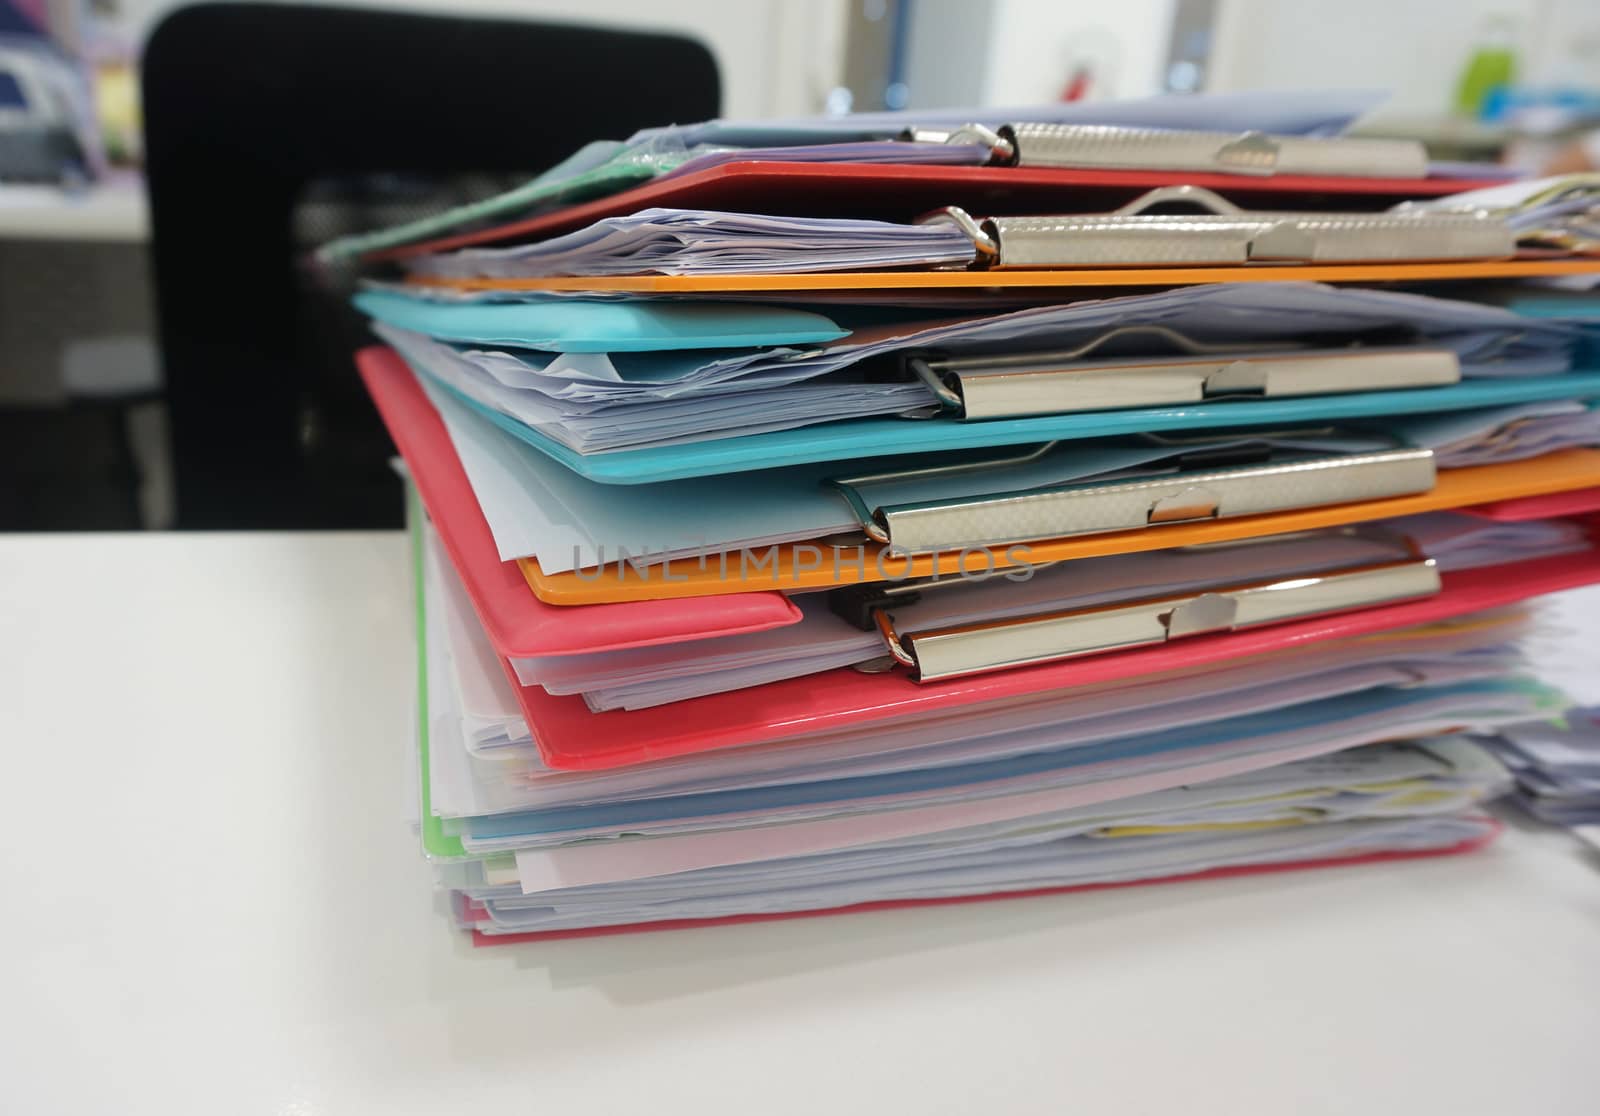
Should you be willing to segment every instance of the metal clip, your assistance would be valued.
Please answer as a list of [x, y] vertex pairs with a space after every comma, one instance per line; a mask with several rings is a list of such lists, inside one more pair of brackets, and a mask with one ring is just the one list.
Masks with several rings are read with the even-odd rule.
[[1419, 555], [1411, 544], [1407, 558], [1363, 565], [1314, 576], [1233, 584], [1199, 592], [1042, 613], [1022, 617], [903, 631], [890, 607], [878, 607], [870, 616], [891, 659], [910, 670], [913, 680], [928, 682], [1150, 645], [1197, 635], [1224, 632], [1418, 598], [1439, 592], [1440, 580], [1434, 561]]
[[957, 145], [962, 144], [975, 144], [985, 146], [990, 150], [990, 164], [995, 165], [1011, 165], [1015, 160], [1015, 146], [1012, 139], [986, 126], [974, 123], [963, 125], [953, 129], [946, 129], [918, 126], [905, 129], [898, 137], [904, 141]]
[[1404, 178], [1424, 178], [1429, 170], [1424, 145], [1408, 140], [1271, 135], [1256, 131], [1236, 133], [1185, 131], [1114, 126], [1029, 123], [1001, 125], [995, 132], [1013, 148], [1010, 165], [1085, 168], [1141, 169], [1171, 172], [1193, 171], [1258, 176], [1286, 174]]
[[[1256, 262], [1337, 262], [1506, 258], [1516, 253], [1516, 235], [1503, 220], [1482, 212], [1328, 213], [1245, 212], [1212, 191], [1188, 185], [1152, 190], [1111, 213], [1052, 216], [1002, 216], [978, 220], [958, 207], [945, 207], [919, 218], [920, 223], [946, 222], [958, 226], [978, 248], [973, 268], [1033, 268], [1226, 265]], [[1148, 210], [1177, 202], [1203, 210], [1198, 213], [1156, 215]]]
[[1110, 480], [1074, 481], [971, 498], [870, 506], [861, 491], [862, 486], [970, 475], [1036, 462], [1057, 447], [1052, 441], [1026, 453], [1002, 459], [829, 479], [825, 483], [840, 493], [870, 539], [908, 553], [981, 547], [1130, 529], [1207, 518], [1231, 517], [1404, 495], [1430, 490], [1435, 480], [1434, 456], [1429, 449], [1401, 449], [1340, 455], [1290, 454], [1287, 459], [1173, 472], [1146, 472]]
[[[921, 354], [905, 358], [905, 365], [936, 395], [945, 409], [968, 421], [1190, 403], [1244, 397], [1284, 397], [1441, 386], [1460, 381], [1459, 358], [1450, 350], [1409, 347], [1286, 351], [1280, 346], [1203, 345], [1167, 328], [1130, 326], [1116, 328], [1077, 349], [1034, 353], [948, 358]], [[1203, 355], [1129, 358], [1088, 363], [1079, 359], [1115, 337], [1140, 333], [1156, 334], [1191, 353], [1226, 352], [1225, 358], [1208, 358]]]

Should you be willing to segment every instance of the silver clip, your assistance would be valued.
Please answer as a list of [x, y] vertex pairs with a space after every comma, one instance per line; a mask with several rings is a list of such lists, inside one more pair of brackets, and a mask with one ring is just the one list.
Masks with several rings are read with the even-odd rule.
[[1014, 147], [1013, 166], [1140, 169], [1162, 172], [1192, 171], [1257, 176], [1280, 174], [1420, 178], [1428, 174], [1428, 159], [1422, 143], [1406, 140], [1271, 135], [1258, 132], [1235, 133], [1184, 131], [1113, 126], [1031, 123], [1006, 124], [995, 131]]
[[[1201, 402], [1242, 397], [1285, 397], [1442, 386], [1460, 381], [1459, 359], [1451, 350], [1404, 347], [1285, 350], [1280, 346], [1200, 345], [1164, 327], [1118, 327], [1075, 350], [940, 359], [924, 355], [906, 358], [906, 366], [937, 395], [945, 409], [969, 421]], [[1204, 355], [1128, 358], [1081, 364], [1079, 359], [1113, 338], [1143, 332], [1159, 335], [1191, 353], [1226, 352], [1229, 359], [1207, 359]]]
[[1093, 534], [1203, 519], [1242, 516], [1418, 493], [1431, 489], [1436, 476], [1432, 451], [1411, 448], [1339, 455], [1293, 455], [1288, 461], [1202, 467], [1191, 471], [1147, 472], [1117, 479], [1067, 482], [985, 496], [873, 506], [863, 497], [861, 486], [969, 475], [1031, 463], [1051, 452], [1058, 444], [1052, 441], [1026, 453], [1008, 458], [830, 479], [825, 483], [841, 494], [869, 538], [905, 553], [924, 553]]
[[1015, 159], [1015, 145], [1011, 138], [983, 125], [972, 123], [949, 129], [916, 126], [905, 129], [898, 137], [904, 141], [955, 145], [972, 144], [988, 147], [990, 153], [990, 164], [995, 165], [1010, 165]]
[[948, 206], [923, 215], [916, 220], [915, 224], [928, 224], [945, 223], [952, 224], [971, 240], [978, 254], [973, 266], [980, 269], [999, 258], [999, 247], [990, 230], [971, 217], [965, 210], [954, 206]]
[[1227, 585], [1194, 593], [1119, 602], [1086, 608], [1042, 612], [1028, 616], [904, 631], [889, 605], [875, 608], [871, 616], [890, 659], [907, 668], [916, 682], [928, 682], [1150, 645], [1198, 635], [1225, 632], [1419, 598], [1439, 592], [1441, 582], [1434, 561], [1421, 555], [1408, 539], [1404, 556], [1313, 576]]
[[[1235, 265], [1256, 262], [1337, 262], [1506, 258], [1515, 254], [1516, 237], [1505, 221], [1483, 213], [1288, 213], [1243, 211], [1211, 191], [1190, 185], [1154, 189], [1111, 213], [975, 218], [958, 207], [946, 207], [920, 218], [921, 222], [948, 222], [960, 228], [979, 249], [972, 267], [995, 269], [1093, 267]], [[1176, 202], [1202, 209], [1202, 213], [1158, 214], [1148, 212], [1152, 207]]]

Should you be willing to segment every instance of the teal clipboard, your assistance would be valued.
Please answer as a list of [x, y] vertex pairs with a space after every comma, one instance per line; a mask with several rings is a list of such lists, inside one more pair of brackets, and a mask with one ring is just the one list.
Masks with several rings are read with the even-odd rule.
[[1485, 408], [1540, 401], [1600, 398], [1600, 370], [1583, 370], [1549, 376], [1465, 382], [1444, 387], [1266, 400], [1252, 400], [971, 422], [942, 419], [867, 418], [708, 441], [583, 455], [430, 377], [429, 381], [515, 437], [590, 480], [608, 484], [642, 484], [811, 463], [1008, 446], [1153, 432], [1252, 427], [1279, 427]]

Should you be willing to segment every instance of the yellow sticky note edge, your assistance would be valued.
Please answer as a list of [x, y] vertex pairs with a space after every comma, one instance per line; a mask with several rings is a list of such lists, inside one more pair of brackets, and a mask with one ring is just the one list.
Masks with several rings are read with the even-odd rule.
[[1241, 832], [1307, 825], [1310, 818], [1277, 818], [1248, 821], [1205, 823], [1193, 823], [1177, 825], [1129, 825], [1108, 827], [1093, 831], [1094, 836], [1108, 838], [1155, 836], [1204, 832]]

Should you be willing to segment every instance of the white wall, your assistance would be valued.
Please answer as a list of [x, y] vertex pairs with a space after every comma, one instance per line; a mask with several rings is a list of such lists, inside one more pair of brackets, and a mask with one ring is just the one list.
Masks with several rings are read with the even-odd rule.
[[1587, 68], [1590, 84], [1596, 79], [1594, 52], [1600, 51], [1600, 3], [1595, 0], [1220, 0], [1214, 51], [1208, 73], [1208, 89], [1371, 88], [1391, 90], [1394, 96], [1382, 113], [1399, 116], [1437, 116], [1449, 112], [1459, 75], [1476, 45], [1486, 17], [1508, 15], [1518, 26], [1518, 53], [1524, 79], [1539, 81], [1557, 79], [1566, 71]]
[[[480, 13], [643, 29], [657, 29], [689, 34], [705, 42], [715, 55], [722, 77], [724, 114], [742, 118], [819, 112], [829, 90], [837, 84], [842, 66], [844, 0], [582, 0], [581, 4], [570, 0], [343, 0], [339, 6], [443, 11], [452, 14]], [[148, 27], [165, 11], [180, 6], [183, 0], [122, 0], [130, 22]]]
[[1078, 58], [1087, 59], [1098, 78], [1093, 89], [1096, 99], [1146, 96], [1160, 91], [1173, 13], [1171, 0], [993, 0], [994, 21], [991, 28], [985, 65], [984, 103], [991, 105], [1021, 105], [1057, 100]]

